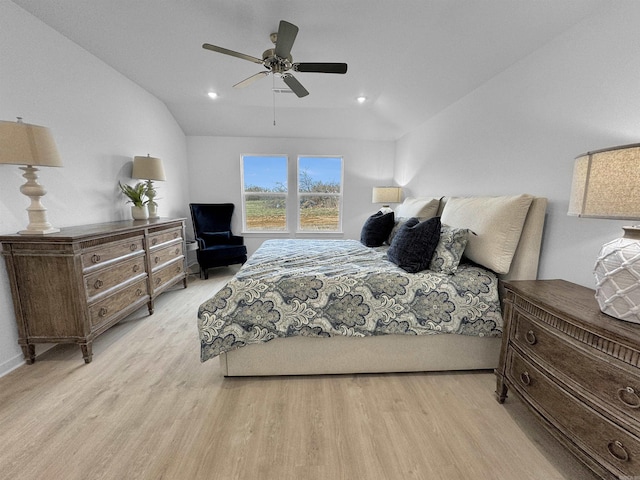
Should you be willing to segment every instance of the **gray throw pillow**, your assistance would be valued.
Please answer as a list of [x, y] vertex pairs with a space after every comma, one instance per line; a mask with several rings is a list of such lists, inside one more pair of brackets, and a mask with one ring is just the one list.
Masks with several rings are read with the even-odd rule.
[[452, 274], [456, 272], [467, 243], [468, 233], [468, 229], [459, 228], [455, 228], [442, 224], [440, 238], [430, 263], [429, 269], [435, 272], [448, 274]]

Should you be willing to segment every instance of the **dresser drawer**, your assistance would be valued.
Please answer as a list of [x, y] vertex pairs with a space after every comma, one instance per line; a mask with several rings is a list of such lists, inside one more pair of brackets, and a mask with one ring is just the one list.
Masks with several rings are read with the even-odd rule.
[[156, 233], [151, 233], [149, 236], [149, 248], [153, 249], [165, 243], [182, 238], [182, 228], [178, 227], [177, 228], [166, 230]]
[[564, 434], [572, 438], [581, 449], [598, 458], [601, 463], [615, 467], [614, 474], [631, 476], [640, 473], [640, 439], [603, 417], [552, 382], [537, 368], [510, 348], [507, 361], [507, 376], [509, 380], [527, 402], [531, 403]]
[[514, 314], [515, 327], [512, 341], [529, 356], [535, 357], [542, 366], [549, 366], [559, 375], [565, 376], [562, 380], [588, 396], [592, 396], [606, 403], [608, 410], [614, 410], [620, 415], [632, 418], [640, 432], [640, 377], [634, 369], [623, 362], [587, 346], [582, 349], [578, 341], [516, 310]]
[[98, 328], [102, 325], [109, 322], [112, 318], [139, 300], [148, 296], [146, 278], [145, 278], [112, 295], [109, 296], [89, 307], [89, 312], [92, 331]]
[[142, 253], [138, 256], [127, 260], [123, 262], [119, 262], [88, 275], [84, 278], [87, 297], [90, 303], [96, 300], [96, 297], [106, 294], [112, 289], [124, 282], [132, 279], [137, 276], [146, 274], [144, 255]]
[[82, 253], [81, 258], [83, 269], [88, 270], [92, 270], [107, 264], [115, 259], [139, 252], [143, 252], [143, 236], [131, 238], [118, 242], [107, 243], [94, 248], [87, 249]]
[[150, 258], [150, 268], [154, 270], [161, 267], [167, 263], [171, 262], [178, 258], [183, 256], [183, 243], [180, 241], [158, 249], [152, 251]]
[[177, 278], [184, 278], [184, 261], [180, 259], [153, 272], [152, 277], [152, 286], [154, 293], [155, 293], [166, 285], [169, 284], [173, 284]]

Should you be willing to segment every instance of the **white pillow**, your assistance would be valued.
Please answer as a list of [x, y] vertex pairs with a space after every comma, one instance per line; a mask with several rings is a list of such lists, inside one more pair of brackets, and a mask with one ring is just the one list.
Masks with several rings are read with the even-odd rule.
[[453, 197], [448, 199], [441, 216], [442, 223], [454, 227], [468, 229], [476, 235], [469, 235], [464, 255], [474, 262], [492, 270], [499, 274], [505, 274], [509, 272], [510, 267], [533, 196], [524, 194], [516, 196], [488, 197]]
[[440, 198], [430, 197], [417, 198], [407, 197], [402, 204], [398, 205], [395, 209], [395, 218], [407, 218], [416, 217], [423, 220], [437, 216], [440, 200]]

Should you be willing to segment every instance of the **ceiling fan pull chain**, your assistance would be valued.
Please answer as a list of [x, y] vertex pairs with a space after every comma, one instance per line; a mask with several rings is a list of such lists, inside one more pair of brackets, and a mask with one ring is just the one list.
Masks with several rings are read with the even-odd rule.
[[276, 109], [275, 104], [276, 100], [275, 83], [275, 75], [272, 75], [272, 87], [273, 107], [273, 125], [275, 128], [276, 124]]

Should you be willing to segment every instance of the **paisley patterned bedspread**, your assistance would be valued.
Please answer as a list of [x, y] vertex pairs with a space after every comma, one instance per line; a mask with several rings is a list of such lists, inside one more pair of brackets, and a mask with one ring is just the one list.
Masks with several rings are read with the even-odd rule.
[[263, 342], [276, 338], [296, 335], [326, 337], [339, 335], [360, 336], [391, 334], [419, 335], [441, 333], [487, 336], [501, 336], [502, 324], [496, 275], [471, 264], [461, 264], [455, 276], [427, 271], [412, 274], [406, 272], [387, 260], [384, 248], [372, 249], [355, 240], [267, 240], [252, 256], [226, 286], [199, 307], [198, 324], [201, 343], [201, 362], [247, 344]]

